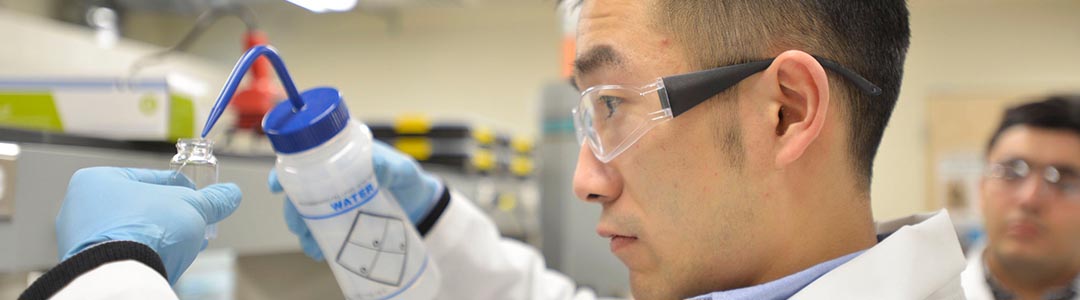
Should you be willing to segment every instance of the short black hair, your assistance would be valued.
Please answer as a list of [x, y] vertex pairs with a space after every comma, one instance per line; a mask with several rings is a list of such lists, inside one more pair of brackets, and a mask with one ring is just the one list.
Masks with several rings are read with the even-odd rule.
[[989, 141], [986, 150], [987, 155], [993, 149], [1003, 132], [1015, 126], [1027, 126], [1038, 128], [1070, 131], [1080, 136], [1080, 94], [1061, 94], [1047, 97], [1040, 101], [1028, 103], [1010, 108], [1005, 112], [1001, 122]]
[[849, 127], [849, 151], [853, 158], [853, 167], [860, 180], [860, 185], [868, 189], [872, 174], [873, 163], [885, 129], [898, 98], [907, 50], [910, 44], [909, 12], [905, 0], [658, 0], [654, 9], [654, 26], [671, 35], [684, 46], [684, 50], [695, 68], [706, 69], [759, 59], [770, 58], [787, 50], [798, 50], [831, 59], [863, 76], [882, 89], [882, 94], [875, 96], [862, 93], [850, 82], [829, 71], [834, 93]]

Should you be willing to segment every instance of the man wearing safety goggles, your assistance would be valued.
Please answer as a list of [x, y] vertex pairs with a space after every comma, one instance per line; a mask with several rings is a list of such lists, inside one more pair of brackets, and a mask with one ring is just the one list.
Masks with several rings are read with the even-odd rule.
[[963, 299], [959, 278], [964, 261], [948, 215], [942, 212], [878, 225], [876, 233], [870, 206], [870, 183], [873, 159], [897, 97], [909, 35], [906, 5], [900, 0], [848, 1], [593, 1], [584, 3], [579, 29], [575, 84], [582, 89], [582, 102], [572, 111], [581, 147], [574, 183], [577, 197], [604, 207], [596, 231], [611, 242], [611, 251], [628, 267], [634, 296], [644, 299], [788, 299]]
[[[573, 185], [578, 198], [604, 207], [596, 229], [598, 236], [610, 240], [610, 249], [629, 269], [633, 296], [642, 299], [963, 299], [959, 274], [965, 266], [957, 239], [945, 212], [875, 225], [872, 219], [870, 197], [872, 163], [898, 94], [910, 33], [905, 0], [587, 0], [582, 3], [574, 83], [582, 89], [581, 102], [572, 112], [582, 146]], [[73, 177], [56, 226], [65, 262], [28, 290], [25, 299], [48, 294], [75, 276], [73, 269], [85, 271], [100, 254], [138, 250], [160, 267], [139, 269], [151, 279], [158, 273], [176, 279], [198, 252], [204, 225], [226, 217], [239, 204], [239, 191], [177, 195], [161, 201], [138, 201], [166, 197], [169, 186], [153, 185], [153, 173], [98, 168]], [[560, 274], [547, 269], [537, 250], [500, 237], [495, 227], [470, 201], [451, 191], [409, 158], [376, 144], [373, 163], [380, 184], [388, 187], [423, 236], [429, 255], [443, 274], [441, 282], [416, 282], [438, 288], [438, 299], [591, 299], [595, 297]], [[308, 254], [317, 259], [323, 255], [295, 208], [285, 200], [285, 220]], [[138, 203], [141, 210], [170, 212], [138, 220], [154, 226], [88, 226], [96, 224], [125, 224], [135, 212], [124, 203]], [[123, 264], [89, 273], [121, 279]], [[76, 281], [66, 292], [94, 284], [107, 292], [114, 291], [100, 281]], [[130, 237], [135, 243], [102, 243], [102, 236]], [[137, 299], [157, 298], [130, 287], [119, 287]], [[282, 190], [275, 177], [270, 177], [271, 190]], [[213, 208], [210, 216], [194, 209]], [[101, 198], [103, 188], [109, 190], [111, 198]]]
[[1080, 286], [1080, 96], [1054, 96], [1040, 102], [1025, 104], [1008, 110], [988, 145], [986, 173], [980, 184], [981, 210], [984, 219], [987, 239], [985, 245], [972, 250], [967, 268], [963, 274], [963, 284], [968, 297], [973, 300], [1028, 299], [1062, 300], [1079, 299], [1078, 290]]

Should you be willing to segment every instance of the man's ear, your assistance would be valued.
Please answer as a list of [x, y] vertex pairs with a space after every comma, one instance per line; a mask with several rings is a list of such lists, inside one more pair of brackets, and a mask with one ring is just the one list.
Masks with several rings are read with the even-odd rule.
[[768, 83], [776, 88], [768, 88], [776, 102], [772, 107], [775, 111], [775, 132], [777, 140], [777, 148], [775, 160], [776, 166], [782, 168], [799, 159], [809, 147], [819, 136], [825, 124], [830, 99], [829, 82], [826, 72], [819, 62], [811, 55], [801, 51], [790, 50], [778, 55], [767, 71], [770, 78], [776, 79]]

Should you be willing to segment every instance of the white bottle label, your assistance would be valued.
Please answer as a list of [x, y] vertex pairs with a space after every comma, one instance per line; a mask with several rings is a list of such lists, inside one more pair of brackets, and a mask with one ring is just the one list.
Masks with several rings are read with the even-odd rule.
[[378, 195], [379, 190], [372, 180], [368, 181], [355, 190], [345, 195], [332, 197], [327, 199], [305, 203], [296, 203], [298, 210], [303, 218], [308, 219], [320, 219], [331, 218], [343, 214], [360, 207], [368, 203]]
[[373, 176], [346, 195], [302, 203], [293, 202], [311, 230], [328, 261], [348, 299], [391, 299], [409, 291], [423, 277], [431, 277], [428, 271], [429, 263], [422, 241], [390, 194], [379, 189]]
[[339, 264], [356, 275], [389, 286], [401, 286], [403, 282], [407, 257], [409, 253], [408, 238], [404, 222], [397, 218], [372, 214], [361, 211], [357, 215], [347, 241], [343, 244], [335, 260]]
[[378, 192], [373, 183], [369, 183], [355, 193], [341, 200], [331, 203], [331, 207], [335, 212], [342, 211], [347, 211], [350, 209], [361, 206], [372, 199]]

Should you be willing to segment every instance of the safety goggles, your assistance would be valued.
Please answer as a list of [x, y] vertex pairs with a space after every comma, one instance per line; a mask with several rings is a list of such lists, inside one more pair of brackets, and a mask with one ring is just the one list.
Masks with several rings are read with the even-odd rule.
[[[581, 93], [581, 99], [577, 107], [571, 110], [579, 145], [587, 144], [599, 161], [608, 163], [635, 143], [650, 130], [662, 123], [674, 118], [753, 75], [768, 68], [775, 59], [768, 59], [660, 78], [654, 82], [640, 87], [617, 85], [602, 85], [590, 87]], [[860, 90], [874, 96], [881, 94], [881, 89], [858, 74], [829, 59], [815, 57], [824, 68], [831, 70], [854, 83]]]
[[998, 180], [1003, 186], [1014, 190], [1029, 176], [1037, 176], [1046, 183], [1052, 193], [1071, 199], [1080, 199], [1080, 174], [1075, 170], [1069, 167], [1062, 167], [1049, 165], [1042, 168], [1040, 172], [1036, 172], [1036, 168], [1026, 161], [1022, 159], [1012, 159], [992, 164], [986, 170], [986, 177]]

